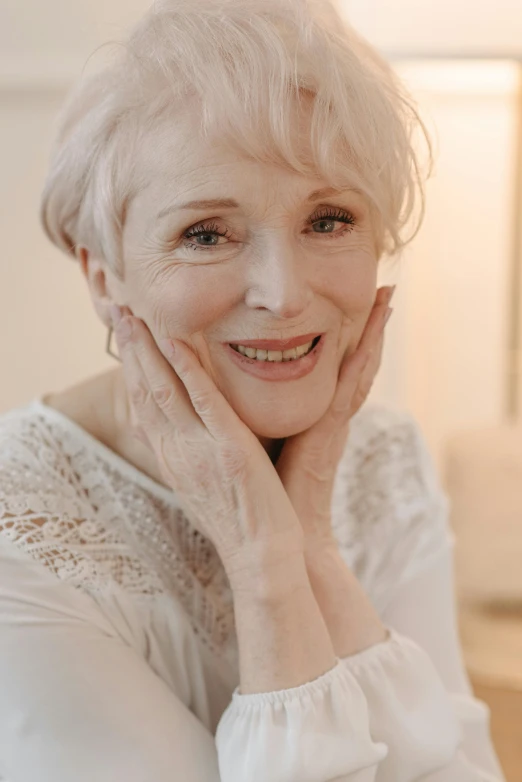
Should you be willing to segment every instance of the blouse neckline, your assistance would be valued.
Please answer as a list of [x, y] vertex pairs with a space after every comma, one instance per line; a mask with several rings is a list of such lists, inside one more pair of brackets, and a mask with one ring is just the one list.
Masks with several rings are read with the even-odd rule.
[[104, 459], [113, 465], [131, 481], [135, 482], [147, 491], [171, 507], [181, 508], [174, 492], [156, 481], [122, 457], [92, 435], [75, 421], [63, 413], [48, 405], [43, 400], [45, 394], [35, 398], [28, 404], [28, 408], [36, 411], [51, 419], [58, 421], [70, 431], [83, 440]]

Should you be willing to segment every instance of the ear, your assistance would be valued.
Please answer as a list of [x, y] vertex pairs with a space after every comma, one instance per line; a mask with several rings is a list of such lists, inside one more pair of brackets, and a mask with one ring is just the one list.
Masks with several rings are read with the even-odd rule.
[[85, 247], [77, 247], [76, 252], [76, 256], [80, 264], [81, 270], [87, 282], [91, 298], [96, 311], [99, 317], [106, 327], [111, 326], [111, 321], [109, 308], [112, 303], [117, 303], [117, 295], [113, 295], [112, 291], [116, 288], [113, 276], [104, 261], [93, 256], [90, 253]]

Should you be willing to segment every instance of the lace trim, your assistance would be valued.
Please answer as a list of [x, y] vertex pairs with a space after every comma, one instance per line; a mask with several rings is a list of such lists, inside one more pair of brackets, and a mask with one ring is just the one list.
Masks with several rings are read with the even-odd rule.
[[[112, 581], [139, 599], [165, 592], [174, 595], [186, 611], [195, 632], [216, 657], [225, 657], [233, 666], [237, 661], [233, 603], [228, 579], [213, 544], [190, 524], [174, 497], [153, 481], [138, 480], [132, 473], [146, 477], [61, 414], [39, 402], [0, 416], [0, 533], [39, 560], [58, 577], [93, 592], [103, 592]], [[383, 609], [393, 586], [413, 568], [419, 569], [447, 539], [445, 498], [437, 484], [435, 470], [415, 422], [405, 414], [374, 406], [364, 408], [352, 421], [349, 439], [338, 469], [332, 500], [332, 526], [344, 558], [379, 610]]]
[[[0, 422], [1, 450], [0, 477], [0, 533], [33, 556], [58, 577], [84, 589], [101, 593], [113, 580], [136, 597], [148, 597], [165, 592], [175, 595], [187, 612], [194, 631], [216, 656], [227, 657], [233, 664], [235, 630], [232, 597], [226, 575], [213, 544], [194, 529], [175, 503], [170, 506], [141, 487], [130, 482], [91, 449], [72, 431], [41, 413], [5, 417]], [[27, 491], [27, 474], [31, 475], [31, 492]]]
[[439, 483], [434, 463], [418, 426], [409, 414], [374, 406], [364, 409], [353, 419], [345, 453], [339, 465], [335, 506], [343, 512], [333, 513], [333, 527], [340, 548], [379, 611], [383, 611], [393, 593], [393, 588], [425, 569], [425, 565], [454, 543], [454, 537], [448, 526], [448, 499]]

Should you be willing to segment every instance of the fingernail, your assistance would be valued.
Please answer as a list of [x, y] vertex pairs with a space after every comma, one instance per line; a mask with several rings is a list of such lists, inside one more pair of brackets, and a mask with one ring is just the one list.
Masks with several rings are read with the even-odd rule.
[[384, 325], [385, 327], [390, 318], [393, 311], [393, 308], [388, 308], [385, 315], [384, 320]]
[[388, 300], [388, 304], [390, 303], [394, 295], [396, 289], [396, 285], [395, 285], [391, 287], [389, 296]]
[[161, 345], [167, 358], [174, 360], [176, 356], [176, 348], [172, 340], [168, 339], [163, 339], [165, 340], [161, 340]]

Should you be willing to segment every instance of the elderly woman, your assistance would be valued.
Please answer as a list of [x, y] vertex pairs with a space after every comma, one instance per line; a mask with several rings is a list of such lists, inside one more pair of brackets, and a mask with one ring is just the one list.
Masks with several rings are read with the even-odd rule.
[[[107, 67], [79, 84], [65, 108], [43, 196], [41, 219], [51, 241], [80, 262], [97, 315], [109, 329], [107, 350], [122, 362], [109, 371], [10, 411], [0, 419], [0, 778], [12, 782], [393, 782], [499, 782], [503, 778], [489, 735], [488, 708], [474, 697], [464, 669], [457, 635], [448, 506], [417, 425], [408, 415], [364, 404], [378, 368], [392, 289], [376, 287], [379, 260], [406, 245], [402, 233], [424, 188], [412, 133], [425, 130], [413, 104], [385, 62], [341, 19], [328, 0], [169, 0], [149, 11]], [[113, 327], [118, 356], [111, 349]]]

